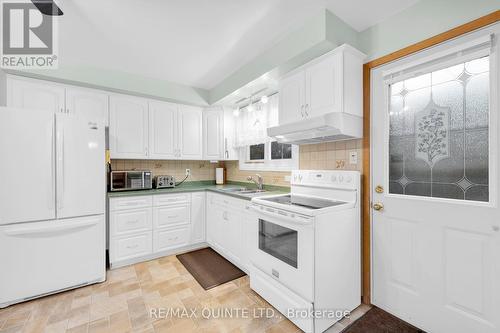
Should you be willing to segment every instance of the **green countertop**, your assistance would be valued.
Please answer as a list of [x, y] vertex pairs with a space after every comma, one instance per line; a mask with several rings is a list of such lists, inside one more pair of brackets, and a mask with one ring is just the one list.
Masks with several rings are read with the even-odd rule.
[[193, 181], [189, 182], [186, 182], [174, 188], [128, 191], [108, 192], [108, 198], [148, 195], [166, 194], [175, 193], [191, 192], [208, 191], [215, 192], [242, 199], [249, 200], [254, 197], [267, 195], [271, 195], [287, 193], [289, 192], [289, 188], [287, 187], [271, 185], [264, 185], [265, 192], [249, 194], [243, 194], [223, 191], [224, 189], [231, 188], [239, 188], [244, 187], [250, 189], [255, 189], [256, 187], [254, 183], [236, 182], [229, 182], [224, 185], [217, 185], [212, 181]]

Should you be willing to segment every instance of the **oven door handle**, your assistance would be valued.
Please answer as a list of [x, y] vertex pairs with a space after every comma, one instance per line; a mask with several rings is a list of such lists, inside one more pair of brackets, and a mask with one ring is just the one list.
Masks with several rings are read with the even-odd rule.
[[[312, 222], [310, 218], [306, 218], [305, 220], [300, 220], [296, 217], [286, 216], [279, 213], [279, 211], [272, 208], [269, 208], [265, 206], [260, 206], [254, 204], [250, 206], [254, 211], [260, 214], [276, 218], [286, 223], [290, 224], [292, 223], [298, 225], [311, 225], [312, 227]], [[301, 216], [298, 214], [294, 213], [295, 216]], [[265, 207], [262, 210], [261, 207]]]

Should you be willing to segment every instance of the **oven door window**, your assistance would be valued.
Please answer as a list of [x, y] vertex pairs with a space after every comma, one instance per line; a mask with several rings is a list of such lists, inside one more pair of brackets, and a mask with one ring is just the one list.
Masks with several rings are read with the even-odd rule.
[[296, 268], [297, 268], [298, 242], [298, 234], [296, 230], [290, 229], [259, 218], [259, 249], [284, 262]]

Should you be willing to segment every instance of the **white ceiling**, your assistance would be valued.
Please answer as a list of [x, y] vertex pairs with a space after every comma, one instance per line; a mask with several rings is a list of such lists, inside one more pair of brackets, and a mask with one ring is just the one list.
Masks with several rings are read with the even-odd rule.
[[243, 65], [273, 45], [275, 41], [302, 25], [304, 21], [316, 14], [323, 8], [327, 8], [356, 29], [361, 30], [378, 22], [418, 1], [416, 0], [248, 0], [148, 0], [55, 0], [64, 12], [59, 28], [59, 66], [84, 66], [114, 70], [210, 90]]

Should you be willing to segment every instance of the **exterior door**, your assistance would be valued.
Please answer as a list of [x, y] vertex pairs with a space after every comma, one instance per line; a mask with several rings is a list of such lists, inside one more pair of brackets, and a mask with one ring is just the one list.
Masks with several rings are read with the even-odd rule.
[[66, 88], [66, 110], [69, 114], [102, 120], [106, 127], [109, 125], [109, 106], [108, 95], [90, 89], [76, 88]]
[[64, 87], [51, 82], [26, 79], [22, 79], [9, 77], [7, 83], [8, 94], [7, 95], [7, 106], [21, 108], [38, 109], [49, 110], [55, 113], [58, 112], [65, 112], [65, 94]]
[[498, 26], [480, 31], [373, 70], [371, 83], [372, 91], [372, 212], [372, 303], [428, 332], [474, 332], [491, 333], [500, 331], [500, 211], [498, 206], [499, 166], [498, 143], [499, 119], [498, 115], [499, 69], [498, 46], [491, 46], [489, 33], [499, 31]]
[[155, 102], [149, 101], [149, 142], [150, 158], [155, 159], [173, 159], [178, 157], [177, 144], [177, 133], [178, 135], [177, 121], [178, 105], [164, 102]]
[[148, 105], [147, 100], [139, 98], [120, 95], [110, 96], [110, 122], [109, 135], [111, 158], [132, 158], [143, 159], [148, 157]]
[[57, 173], [57, 219], [93, 215], [104, 214], [105, 206], [106, 179], [105, 160], [105, 136], [104, 123], [98, 117], [97, 120], [65, 114], [56, 114], [56, 153], [57, 163], [56, 167]]
[[179, 116], [178, 114], [179, 122], [179, 140], [180, 158], [183, 159], [198, 160], [202, 159], [202, 112], [202, 108], [183, 105], [179, 109]]

